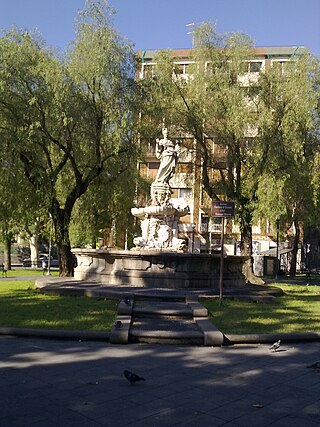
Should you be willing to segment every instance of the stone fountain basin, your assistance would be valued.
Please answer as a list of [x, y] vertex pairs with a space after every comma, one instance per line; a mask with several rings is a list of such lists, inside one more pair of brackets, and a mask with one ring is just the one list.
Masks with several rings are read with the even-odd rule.
[[[140, 250], [129, 251], [125, 250], [105, 249], [96, 250], [92, 249], [75, 248], [71, 251], [77, 256], [78, 265], [75, 271], [75, 279], [93, 281], [114, 286], [124, 286], [177, 289], [182, 288], [219, 288], [220, 268], [220, 254], [202, 254], [180, 253], [151, 250]], [[224, 288], [242, 288], [246, 284], [243, 272], [243, 266], [248, 257], [238, 256], [225, 256], [224, 261], [223, 282]]]

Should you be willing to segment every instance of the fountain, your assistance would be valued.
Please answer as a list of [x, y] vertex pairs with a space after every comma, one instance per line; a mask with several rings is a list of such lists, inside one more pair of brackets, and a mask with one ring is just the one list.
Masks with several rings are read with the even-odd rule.
[[[169, 182], [174, 174], [180, 151], [180, 144], [172, 142], [167, 135], [167, 128], [162, 129], [163, 139], [156, 139], [156, 156], [160, 161], [160, 166], [156, 178], [151, 185], [150, 198], [145, 207], [131, 209], [132, 214], [140, 220], [142, 233], [132, 241], [135, 246], [132, 250], [96, 249], [74, 249], [73, 253], [77, 256], [78, 266], [75, 270], [75, 278], [82, 280], [93, 280], [98, 282], [116, 286], [129, 286], [155, 288], [219, 288], [219, 281], [220, 255], [187, 253], [186, 239], [179, 235], [179, 219], [190, 212], [188, 207], [174, 207], [171, 200], [171, 188]], [[244, 262], [247, 258], [236, 256], [227, 256], [224, 260], [224, 288], [238, 288], [245, 286], [245, 278], [242, 272]]]

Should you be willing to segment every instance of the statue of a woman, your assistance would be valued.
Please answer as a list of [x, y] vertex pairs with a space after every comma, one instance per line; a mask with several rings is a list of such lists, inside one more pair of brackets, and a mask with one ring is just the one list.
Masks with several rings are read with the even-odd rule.
[[154, 183], [169, 183], [169, 181], [172, 177], [175, 171], [175, 167], [180, 153], [180, 144], [175, 144], [167, 138], [167, 128], [162, 129], [163, 139], [156, 139], [156, 157], [161, 160], [159, 169]]

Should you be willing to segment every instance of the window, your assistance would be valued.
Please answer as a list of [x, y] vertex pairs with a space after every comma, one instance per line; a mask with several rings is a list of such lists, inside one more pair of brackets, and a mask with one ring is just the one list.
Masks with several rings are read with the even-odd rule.
[[205, 216], [201, 216], [201, 232], [208, 232], [209, 228], [209, 217]]
[[158, 162], [149, 162], [148, 165], [148, 177], [151, 178], [155, 178], [157, 174], [159, 167], [160, 163]]
[[175, 64], [174, 68], [175, 70], [175, 72], [177, 75], [184, 74], [184, 64]]
[[252, 61], [254, 62], [249, 62], [249, 72], [260, 72], [262, 68], [262, 62], [260, 61]]
[[144, 64], [143, 69], [143, 77], [152, 77], [154, 74], [154, 65], [150, 65]]
[[273, 60], [272, 63], [272, 67], [276, 68], [281, 76], [282, 76], [286, 75], [292, 66], [292, 61], [286, 60]]
[[176, 173], [191, 173], [193, 172], [193, 168], [191, 163], [178, 163], [176, 166]]
[[225, 146], [221, 144], [217, 143], [214, 143], [214, 156], [216, 160], [226, 160], [227, 152], [227, 150]]
[[192, 196], [192, 189], [190, 188], [180, 188], [179, 191], [179, 197], [181, 198], [190, 199]]
[[188, 74], [188, 68], [189, 64], [177, 63], [174, 66], [175, 74], [178, 75], [184, 75]]
[[150, 162], [148, 163], [149, 169], [157, 169], [158, 171], [160, 163], [158, 162]]
[[139, 165], [139, 169], [140, 173], [143, 177], [147, 177], [148, 175], [148, 168], [146, 163], [140, 163]]
[[263, 66], [263, 62], [261, 61], [249, 61], [241, 64], [241, 72], [242, 74], [251, 73], [257, 73], [261, 71]]
[[190, 200], [192, 197], [192, 189], [190, 188], [171, 188], [171, 197], [174, 198], [180, 198]]

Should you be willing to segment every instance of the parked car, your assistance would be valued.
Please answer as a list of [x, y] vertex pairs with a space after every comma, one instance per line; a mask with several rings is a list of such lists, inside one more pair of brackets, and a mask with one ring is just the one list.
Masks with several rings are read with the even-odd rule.
[[[54, 257], [50, 257], [50, 267], [59, 267], [59, 259]], [[41, 263], [43, 260], [47, 261], [47, 265], [48, 263], [48, 261], [49, 257], [44, 257], [41, 259]]]
[[[31, 267], [31, 258], [29, 257], [27, 257], [23, 259], [22, 262], [23, 267]], [[37, 267], [41, 267], [41, 261], [38, 261], [37, 263]]]
[[[42, 261], [45, 260], [48, 264], [48, 258], [49, 258], [48, 254], [39, 254], [39, 258], [37, 263], [37, 267], [42, 267]], [[50, 259], [50, 268], [53, 267], [53, 268], [58, 267], [59, 267], [59, 259], [55, 257], [51, 256]], [[31, 258], [29, 257], [25, 258], [22, 260], [23, 267], [31, 267]]]

